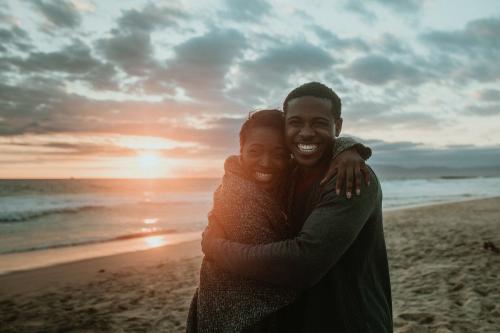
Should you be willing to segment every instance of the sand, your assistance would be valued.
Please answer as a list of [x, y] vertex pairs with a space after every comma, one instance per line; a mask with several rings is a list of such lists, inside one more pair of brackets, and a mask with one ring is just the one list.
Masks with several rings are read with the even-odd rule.
[[[197, 283], [201, 255], [199, 240], [155, 249], [105, 257], [0, 276], [0, 332], [183, 332], [190, 300]], [[491, 242], [500, 248], [500, 198], [416, 208], [385, 213], [385, 229], [391, 269], [395, 332], [415, 333], [422, 332], [500, 332], [500, 254], [483, 247], [484, 242]]]

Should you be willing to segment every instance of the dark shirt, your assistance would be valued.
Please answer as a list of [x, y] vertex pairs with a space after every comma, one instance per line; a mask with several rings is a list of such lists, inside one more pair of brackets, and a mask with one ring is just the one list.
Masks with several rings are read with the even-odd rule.
[[371, 173], [371, 186], [362, 188], [361, 195], [348, 200], [344, 194], [337, 196], [335, 192], [335, 178], [322, 188], [319, 187], [319, 178], [314, 180], [304, 193], [294, 194], [293, 207], [302, 207], [293, 212], [298, 217], [293, 220], [301, 228], [296, 237], [279, 242], [257, 245], [247, 245], [220, 239], [210, 241], [205, 252], [219, 265], [223, 268], [246, 277], [269, 282], [284, 286], [290, 286], [304, 291], [296, 302], [278, 312], [276, 316], [278, 331], [297, 332], [392, 332], [392, 310], [389, 272], [382, 220], [382, 193], [376, 175]]

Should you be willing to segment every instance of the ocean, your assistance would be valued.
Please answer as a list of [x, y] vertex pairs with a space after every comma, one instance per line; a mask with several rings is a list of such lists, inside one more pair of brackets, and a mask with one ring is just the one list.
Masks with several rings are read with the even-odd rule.
[[[142, 238], [146, 236], [170, 236], [187, 234], [198, 235], [207, 223], [207, 213], [211, 206], [212, 194], [220, 182], [220, 179], [163, 179], [159, 180], [113, 179], [86, 180], [80, 179], [66, 179], [64, 180], [0, 180], [0, 260], [6, 255], [16, 253], [32, 253], [52, 249], [61, 249], [114, 242]], [[386, 210], [412, 206], [488, 197], [500, 195], [500, 178], [475, 177], [469, 178], [392, 179], [382, 180], [384, 199], [383, 203]], [[131, 250], [126, 247], [119, 251]]]

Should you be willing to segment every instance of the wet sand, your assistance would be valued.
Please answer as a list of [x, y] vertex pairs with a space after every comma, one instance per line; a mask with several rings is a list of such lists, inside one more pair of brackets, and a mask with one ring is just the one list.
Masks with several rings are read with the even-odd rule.
[[[183, 332], [189, 304], [197, 282], [201, 256], [199, 240], [154, 249], [87, 260], [0, 276], [0, 332]], [[415, 333], [424, 332], [500, 332], [500, 254], [482, 246], [489, 241], [500, 248], [500, 197], [466, 202], [393, 211], [385, 213], [385, 230], [391, 269], [395, 332]]]

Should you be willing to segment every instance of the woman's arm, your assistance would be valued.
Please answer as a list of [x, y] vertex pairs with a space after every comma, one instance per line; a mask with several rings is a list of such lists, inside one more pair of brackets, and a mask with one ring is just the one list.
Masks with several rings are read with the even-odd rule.
[[320, 184], [322, 186], [337, 175], [336, 186], [336, 192], [338, 196], [345, 183], [346, 197], [350, 199], [354, 189], [358, 196], [361, 192], [361, 183], [363, 178], [366, 185], [370, 185], [370, 173], [365, 163], [366, 160], [370, 158], [372, 154], [372, 149], [358, 142], [354, 139], [349, 137], [340, 137], [335, 139], [333, 146], [333, 153], [329, 168]]

